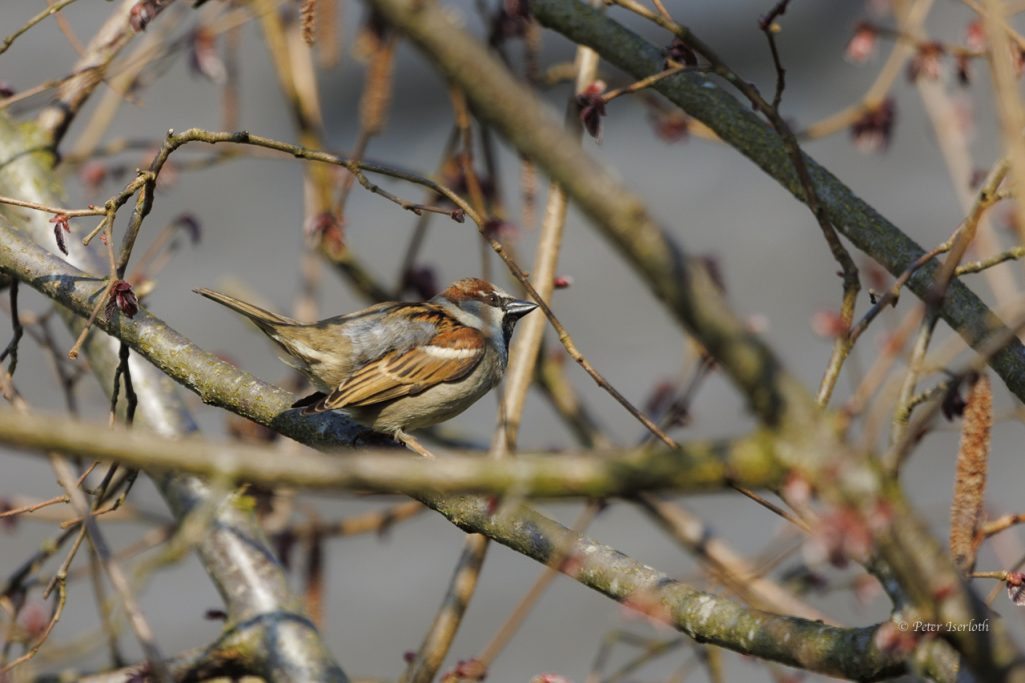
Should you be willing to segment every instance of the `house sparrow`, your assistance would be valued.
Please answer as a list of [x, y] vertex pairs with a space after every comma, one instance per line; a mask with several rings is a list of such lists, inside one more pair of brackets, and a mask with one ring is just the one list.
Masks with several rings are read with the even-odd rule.
[[319, 391], [295, 403], [306, 414], [342, 409], [363, 426], [395, 437], [423, 455], [429, 455], [405, 433], [445, 421], [467, 409], [501, 380], [507, 363], [509, 341], [516, 321], [536, 308], [538, 304], [516, 299], [483, 279], [468, 278], [457, 281], [440, 294], [424, 303], [383, 302], [358, 312], [306, 324], [267, 311], [224, 294], [205, 289], [193, 290], [249, 318], [288, 354], [283, 360], [305, 374]]

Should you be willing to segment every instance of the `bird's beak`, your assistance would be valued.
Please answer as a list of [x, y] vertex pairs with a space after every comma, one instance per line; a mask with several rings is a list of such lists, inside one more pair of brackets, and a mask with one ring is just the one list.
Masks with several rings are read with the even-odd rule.
[[518, 319], [529, 313], [539, 306], [535, 303], [524, 300], [509, 299], [504, 306], [506, 316], [513, 319]]

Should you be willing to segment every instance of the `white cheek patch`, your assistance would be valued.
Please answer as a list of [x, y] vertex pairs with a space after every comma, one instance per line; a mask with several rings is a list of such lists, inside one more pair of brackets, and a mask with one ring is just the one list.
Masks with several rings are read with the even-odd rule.
[[422, 351], [437, 358], [448, 359], [462, 359], [472, 357], [478, 354], [478, 350], [474, 349], [462, 349], [450, 348], [432, 345], [422, 347]]

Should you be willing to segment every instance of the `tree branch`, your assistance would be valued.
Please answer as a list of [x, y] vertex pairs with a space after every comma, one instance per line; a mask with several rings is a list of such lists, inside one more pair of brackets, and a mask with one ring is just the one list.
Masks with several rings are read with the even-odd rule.
[[780, 616], [750, 608], [737, 601], [699, 591], [633, 559], [610, 547], [581, 536], [523, 505], [503, 514], [496, 515], [485, 498], [431, 496], [423, 499], [426, 504], [440, 512], [466, 531], [476, 531], [546, 565], [558, 554], [567, 559], [558, 563], [560, 572], [613, 599], [626, 604], [659, 621], [665, 621], [694, 639], [770, 660], [834, 676], [869, 681], [898, 675], [906, 669], [898, 656], [878, 650], [872, 637], [878, 625], [861, 628], [840, 628], [794, 617]]
[[[53, 450], [160, 472], [191, 473], [220, 481], [292, 486], [311, 489], [352, 490], [416, 495], [427, 493], [511, 493], [522, 496], [599, 498], [630, 495], [647, 490], [715, 491], [739, 481], [750, 487], [774, 487], [781, 484], [786, 473], [775, 459], [772, 438], [762, 431], [733, 442], [695, 442], [673, 450], [662, 446], [581, 454], [521, 453], [515, 459], [493, 460], [480, 453], [439, 457], [429, 461], [394, 450], [362, 451], [342, 457], [301, 451], [282, 459], [280, 449], [252, 445], [215, 443], [199, 437], [169, 438], [137, 430], [111, 430], [103, 425], [43, 414], [20, 415], [0, 408], [0, 442], [37, 451]], [[309, 439], [301, 431], [293, 435]]]

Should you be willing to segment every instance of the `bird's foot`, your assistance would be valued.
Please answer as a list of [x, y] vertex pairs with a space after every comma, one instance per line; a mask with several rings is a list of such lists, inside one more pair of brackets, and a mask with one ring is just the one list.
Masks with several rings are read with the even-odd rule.
[[401, 430], [396, 430], [393, 435], [395, 439], [403, 444], [408, 448], [424, 458], [434, 459], [435, 455], [426, 448], [415, 438]]

